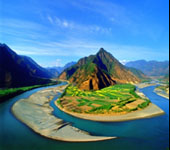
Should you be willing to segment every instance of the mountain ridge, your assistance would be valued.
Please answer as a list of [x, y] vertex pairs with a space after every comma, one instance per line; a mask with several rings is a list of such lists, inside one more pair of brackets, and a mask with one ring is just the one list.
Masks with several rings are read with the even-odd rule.
[[49, 79], [53, 76], [48, 71], [37, 64], [34, 60], [29, 57], [25, 56], [21, 56], [16, 53], [5, 44], [0, 44], [0, 87], [17, 87], [33, 85], [38, 84], [44, 84], [49, 83], [50, 80]]
[[163, 76], [169, 73], [169, 61], [156, 61], [154, 60], [150, 61], [142, 60], [139, 60], [135, 61], [131, 61], [127, 63], [126, 64], [127, 67], [132, 67], [142, 71], [142, 72], [148, 76]]

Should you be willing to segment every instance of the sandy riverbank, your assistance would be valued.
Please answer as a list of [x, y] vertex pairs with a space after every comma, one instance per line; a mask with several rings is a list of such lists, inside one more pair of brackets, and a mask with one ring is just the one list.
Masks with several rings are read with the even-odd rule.
[[154, 92], [158, 95], [163, 97], [167, 99], [169, 99], [169, 95], [167, 94], [162, 93], [165, 92], [159, 89], [155, 89]]
[[[165, 114], [165, 112], [157, 106], [155, 104], [151, 103], [145, 108], [141, 110], [134, 111], [134, 112], [119, 114], [96, 114], [78, 113], [69, 111], [62, 107], [55, 101], [55, 105], [62, 111], [63, 111], [68, 114], [75, 117], [82, 119], [94, 121], [105, 122], [120, 122], [134, 120], [142, 119], [146, 118], [150, 118], [158, 116]], [[143, 93], [138, 90], [136, 92], [139, 96], [143, 98], [147, 98]], [[151, 86], [154, 84], [148, 84], [142, 83], [142, 85], [140, 84], [138, 84], [138, 86], [143, 87]]]
[[139, 111], [132, 112], [125, 114], [118, 115], [106, 114], [84, 114], [71, 112], [66, 110], [57, 104], [57, 102], [55, 102], [56, 105], [60, 110], [65, 112], [66, 113], [75, 117], [87, 120], [95, 121], [106, 122], [120, 122], [134, 120], [142, 119], [146, 118], [150, 118], [162, 115], [164, 114], [164, 111], [159, 108], [159, 107], [154, 104], [151, 103], [149, 106], [142, 110], [137, 110]]
[[138, 83], [140, 84], [136, 84], [134, 85], [141, 89], [142, 88], [143, 88], [151, 86], [155, 86], [157, 84], [155, 83]]
[[57, 94], [62, 93], [66, 86], [62, 86], [62, 87], [49, 88], [49, 89], [42, 90], [32, 95], [28, 98], [26, 99], [22, 99], [18, 101], [13, 105], [12, 110], [13, 114], [21, 121], [37, 133], [41, 135], [51, 139], [64, 141], [71, 142], [84, 142], [99, 141], [113, 139], [117, 137], [93, 136], [86, 132], [72, 126], [69, 122], [65, 122], [61, 119], [56, 117], [52, 114], [54, 108], [50, 107], [49, 103]]

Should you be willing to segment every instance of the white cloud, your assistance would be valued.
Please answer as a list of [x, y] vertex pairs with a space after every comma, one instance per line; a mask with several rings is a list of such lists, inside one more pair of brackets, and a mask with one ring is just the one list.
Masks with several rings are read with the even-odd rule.
[[126, 65], [127, 62], [128, 64], [129, 60], [120, 60], [120, 64], [121, 63], [124, 65]]
[[112, 21], [114, 21], [114, 23], [123, 24], [127, 24], [127, 19], [129, 23], [129, 20], [131, 20], [129, 12], [130, 11], [126, 9], [126, 8], [121, 5], [116, 4], [112, 2], [100, 1], [101, 0], [96, 1], [86, 0], [87, 1], [81, 0], [81, 1], [79, 4], [77, 1], [73, 1], [72, 4], [73, 5], [82, 10], [87, 11], [87, 10], [97, 14], [103, 17], [105, 17], [105, 19]]
[[[163, 53], [157, 50], [148, 47], [144, 47], [132, 45], [120, 45], [112, 43], [101, 42], [89, 41], [81, 39], [66, 39], [68, 40], [59, 41], [41, 42], [33, 41], [35, 40], [30, 41], [30, 42], [32, 46], [11, 46], [12, 49], [15, 49], [16, 52], [23, 55], [29, 55], [48, 56], [52, 56], [61, 57], [59, 56], [65, 57], [72, 56], [81, 58], [82, 57], [97, 53], [98, 50], [102, 47], [108, 51], [112, 54], [124, 64], [128, 61], [140, 59], [148, 59], [148, 60], [160, 58], [161, 55], [163, 59], [167, 55], [166, 50], [161, 50], [165, 52], [165, 53]], [[60, 62], [62, 61], [58, 60], [56, 65], [61, 65]]]
[[52, 18], [50, 17], [52, 16], [47, 16], [48, 21], [52, 24], [54, 23]]
[[139, 9], [137, 11], [135, 7], [134, 9], [132, 4], [129, 5], [133, 8], [131, 9], [128, 8], [130, 7], [119, 3], [113, 2], [110, 1], [110, 2], [103, 0], [79, 0], [79, 2], [75, 1], [77, 0], [73, 0], [71, 1], [72, 5], [85, 12], [90, 11], [93, 13], [95, 13], [101, 18], [105, 18], [105, 20], [110, 22], [111, 29], [112, 27], [113, 29], [115, 25], [120, 27], [126, 30], [131, 34], [136, 36], [137, 35], [142, 35], [146, 36], [155, 41], [159, 39], [161, 36], [164, 30], [164, 27], [160, 25], [159, 24], [158, 22], [154, 22], [148, 18], [149, 14], [147, 14]]
[[70, 22], [66, 20], [58, 18], [59, 17], [53, 16], [49, 16], [48, 14], [47, 19], [52, 25], [58, 26], [64, 28], [69, 28], [67, 27], [71, 28], [73, 25], [73, 24], [70, 20]]
[[63, 21], [63, 25], [64, 27], [68, 27], [69, 25], [70, 24], [66, 21]]
[[69, 29], [75, 33], [81, 32], [81, 34], [84, 33], [82, 34], [87, 33], [93, 33], [97, 32], [95, 33], [107, 34], [111, 33], [111, 28], [106, 28], [96, 25], [88, 25], [80, 24], [76, 22], [67, 20], [66, 19], [62, 19], [58, 17], [54, 16], [53, 17], [48, 15], [47, 18], [48, 21], [53, 25], [57, 27]]
[[12, 49], [14, 49], [14, 51], [21, 55], [29, 55], [44, 56], [67, 56], [69, 55], [62, 50], [64, 49], [60, 49], [56, 47], [48, 47], [42, 44], [43, 45], [38, 45], [34, 47], [32, 46], [11, 46]]

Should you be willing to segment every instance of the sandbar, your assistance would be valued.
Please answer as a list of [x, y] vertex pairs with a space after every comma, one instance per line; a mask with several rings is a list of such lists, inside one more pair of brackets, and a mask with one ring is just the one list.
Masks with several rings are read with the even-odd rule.
[[168, 93], [164, 93], [164, 91], [160, 89], [155, 88], [154, 92], [158, 95], [163, 97], [167, 99], [169, 99], [169, 94]]
[[18, 101], [13, 105], [11, 110], [15, 117], [32, 129], [32, 130], [41, 135], [48, 138], [67, 142], [88, 142], [99, 141], [115, 139], [117, 137], [98, 136], [94, 136], [89, 134], [89, 133], [74, 127], [68, 122], [63, 121], [62, 119], [58, 118], [52, 114], [53, 110], [49, 103], [56, 95], [63, 92], [66, 87], [67, 86], [59, 86], [61, 87], [56, 87], [43, 90], [40, 91], [31, 95], [30, 97], [26, 99], [22, 99]]

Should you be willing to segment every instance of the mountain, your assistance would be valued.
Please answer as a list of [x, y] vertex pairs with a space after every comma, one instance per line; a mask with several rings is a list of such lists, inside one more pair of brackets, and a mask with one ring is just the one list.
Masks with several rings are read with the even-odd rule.
[[71, 63], [67, 63], [64, 67], [48, 67], [47, 70], [52, 73], [52, 74], [54, 77], [58, 77], [59, 75], [60, 74], [66, 69], [76, 64], [76, 62], [69, 62]]
[[130, 71], [142, 81], [147, 81], [151, 79], [147, 76], [141, 71], [135, 68], [129, 67], [125, 67]]
[[47, 67], [49, 68], [45, 68], [52, 74], [53, 78], [57, 78], [59, 76], [60, 72], [59, 72], [57, 67]]
[[61, 72], [62, 72], [66, 69], [76, 64], [78, 62], [70, 62], [68, 63], [63, 67]]
[[59, 76], [60, 79], [64, 79], [68, 80], [72, 83], [76, 84], [80, 89], [85, 90], [97, 90], [118, 83], [136, 83], [140, 82], [140, 79], [136, 76], [124, 66], [115, 58], [109, 53], [102, 48], [101, 48], [97, 54], [96, 55], [92, 55], [88, 57], [83, 58], [78, 61], [78, 63], [67, 69]]
[[33, 60], [30, 57], [17, 55], [14, 51], [11, 50], [8, 46], [4, 44], [0, 44], [0, 87], [14, 87], [27, 86], [31, 85], [48, 83], [50, 80], [48, 79], [52, 77], [52, 74], [45, 69], [40, 66]]
[[137, 61], [133, 61], [126, 63], [127, 68], [128, 67], [132, 67], [142, 71], [142, 72], [148, 76], [163, 76], [169, 73], [169, 61], [160, 62], [156, 61], [151, 61], [139, 60]]

